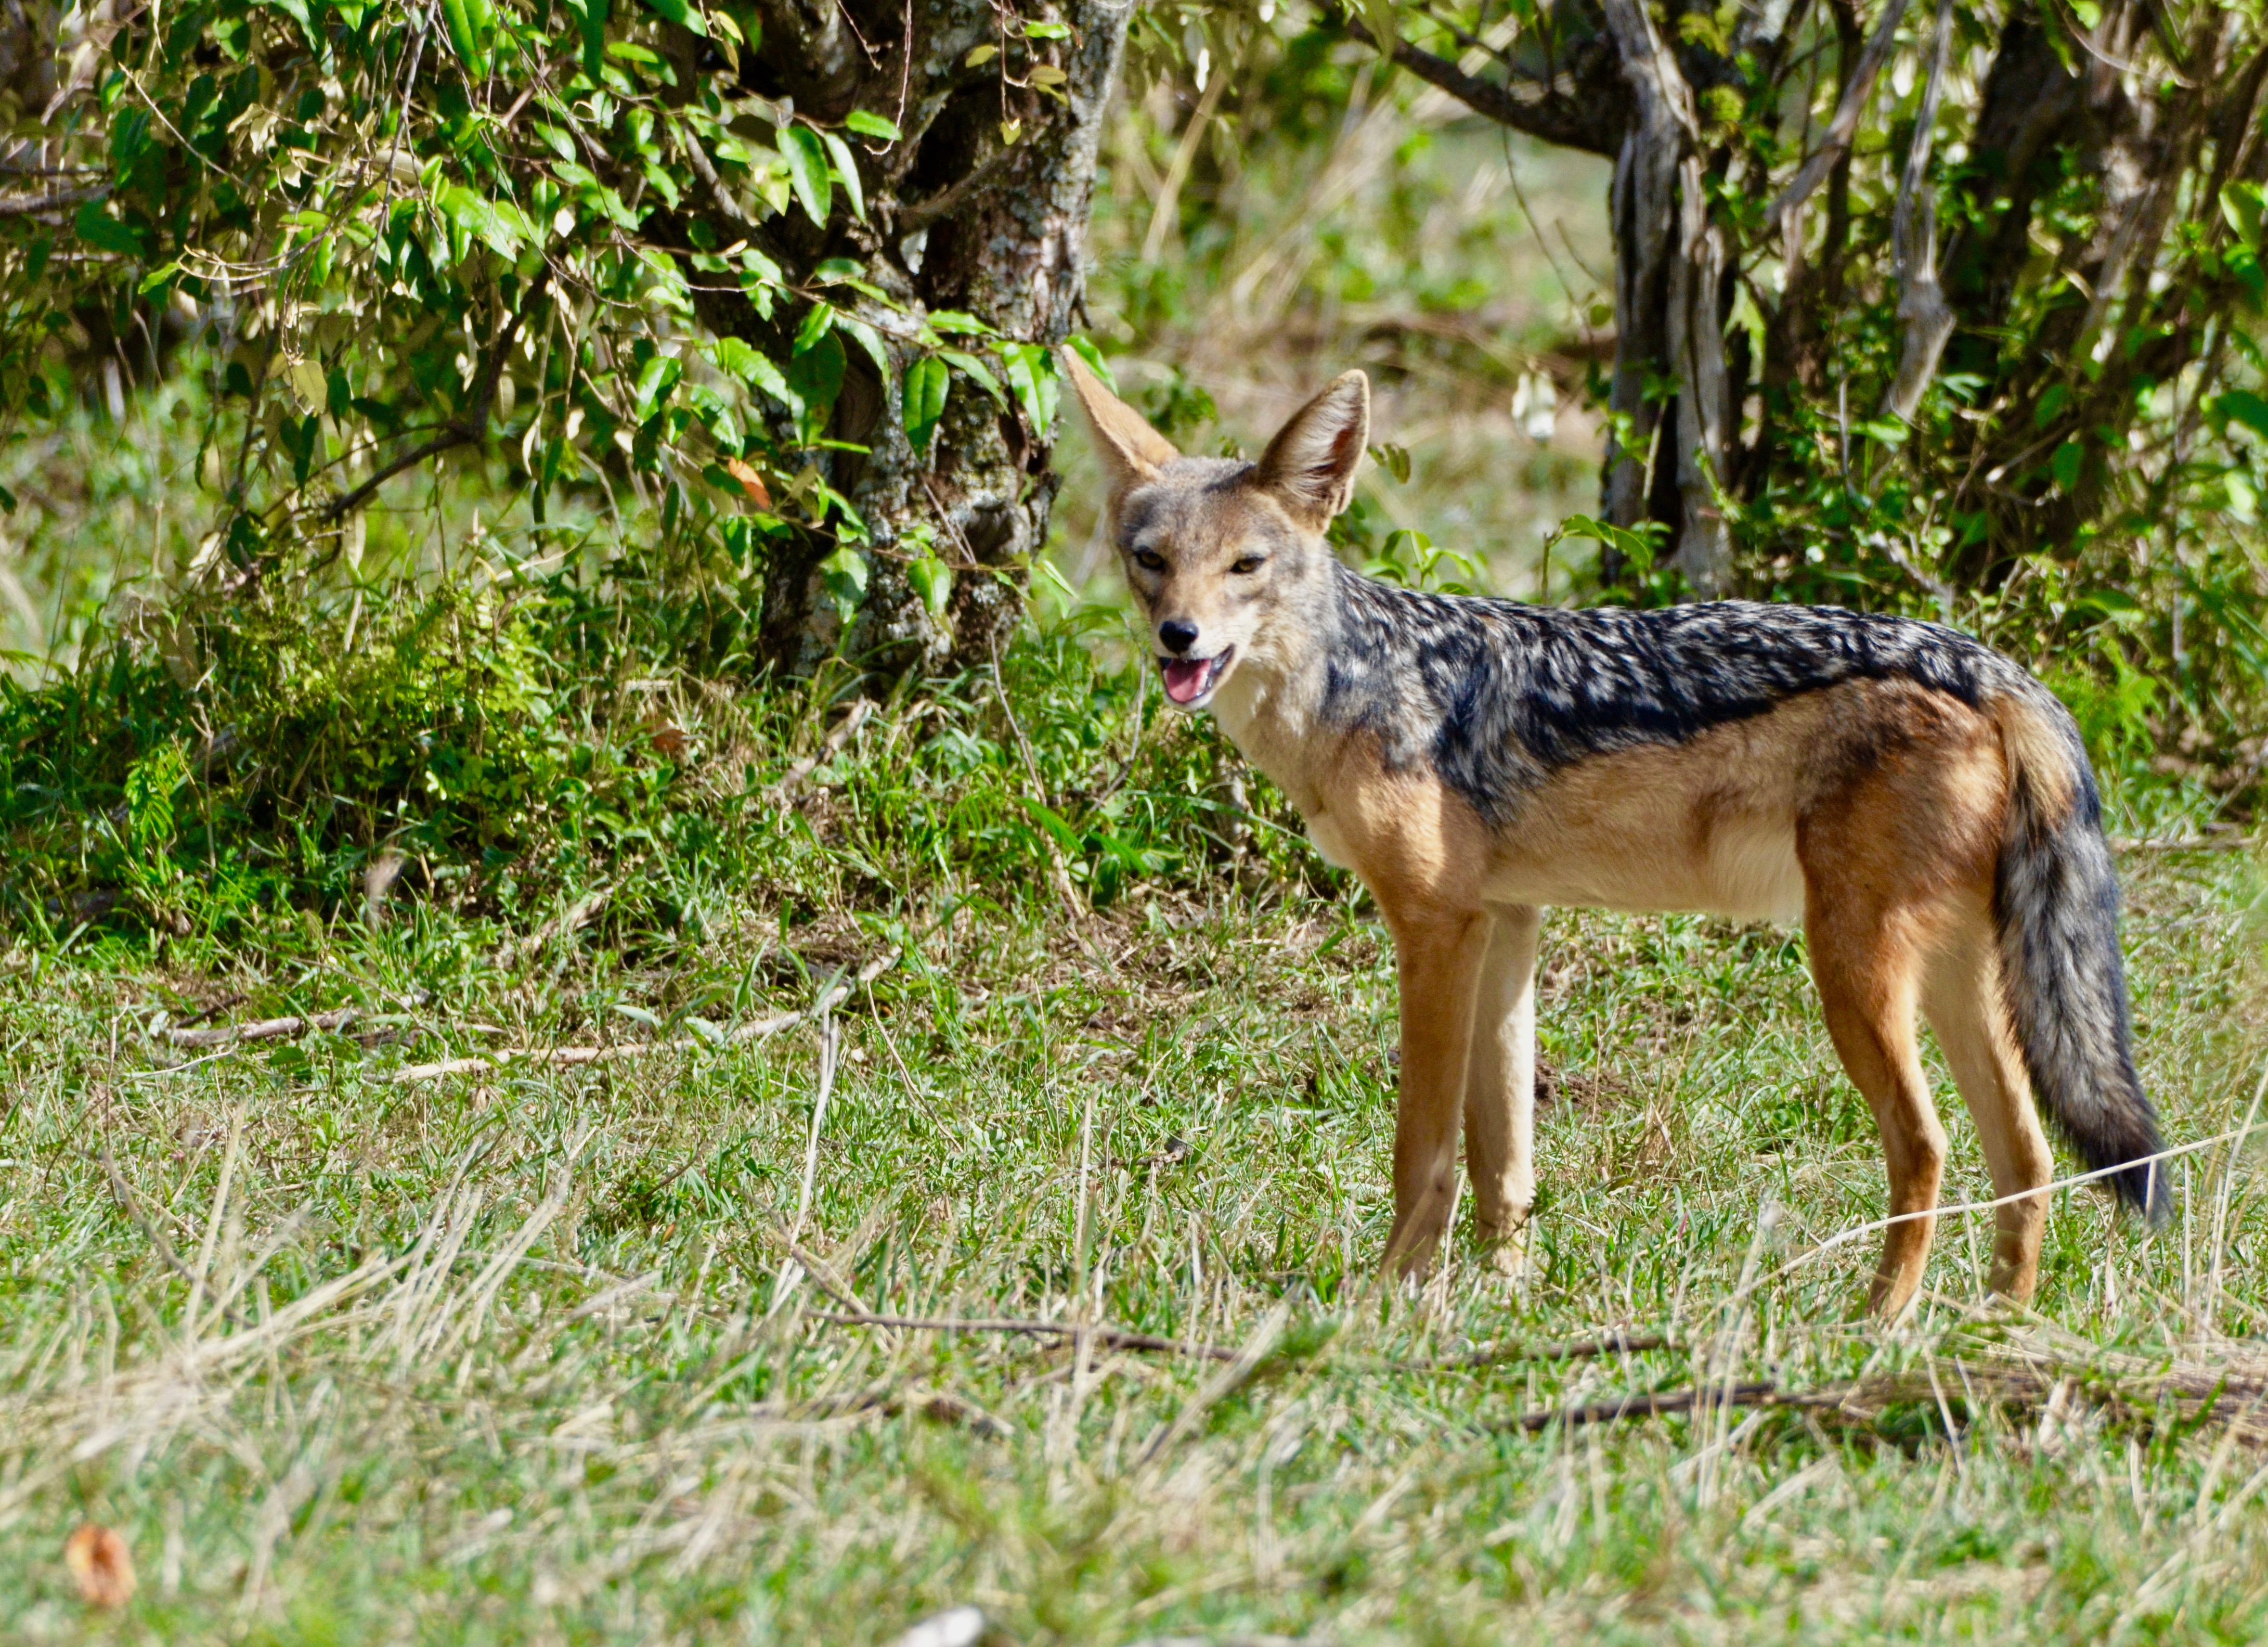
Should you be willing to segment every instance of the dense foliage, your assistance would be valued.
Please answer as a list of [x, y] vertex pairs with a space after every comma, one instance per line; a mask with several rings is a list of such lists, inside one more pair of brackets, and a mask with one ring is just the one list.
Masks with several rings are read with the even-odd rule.
[[357, 555], [363, 513], [392, 479], [449, 461], [499, 465], [539, 526], [563, 490], [650, 508], [661, 537], [696, 536], [767, 607], [743, 649], [804, 668], [838, 643], [891, 662], [987, 654], [1014, 621], [1030, 558], [1045, 538], [1056, 345], [1079, 296], [1079, 251], [1101, 105], [1115, 77], [1125, 14], [1108, 8], [873, 7], [449, 0], [433, 8], [223, 0], [144, 10], [42, 11], [28, 41], [9, 43], [14, 193], [0, 208], [0, 420], [54, 418], [88, 388], [190, 369], [210, 377], [197, 475], [224, 502], [191, 575], [241, 594], [284, 569]]

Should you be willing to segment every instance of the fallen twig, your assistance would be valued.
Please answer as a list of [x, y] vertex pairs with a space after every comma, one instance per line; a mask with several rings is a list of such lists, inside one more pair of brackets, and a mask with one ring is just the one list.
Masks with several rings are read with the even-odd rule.
[[1197, 1343], [1114, 1326], [1054, 1320], [997, 1318], [927, 1318], [896, 1316], [848, 1310], [841, 1311], [814, 1312], [810, 1318], [831, 1325], [871, 1326], [904, 1331], [983, 1333], [1074, 1339], [1081, 1336], [1107, 1348], [1154, 1352], [1233, 1363], [1241, 1353], [1234, 1348], [1207, 1343]]
[[1790, 1393], [1766, 1381], [1636, 1394], [1573, 1407], [1543, 1409], [1484, 1426], [1491, 1433], [1515, 1430], [1535, 1433], [1559, 1425], [1570, 1427], [1692, 1412], [1697, 1409], [1719, 1407], [1837, 1406], [1851, 1392], [1850, 1388], [1808, 1393]]
[[501, 966], [527, 960], [541, 950], [554, 937], [573, 934], [601, 912], [611, 898], [613, 888], [601, 888], [578, 900], [562, 913], [542, 923], [525, 936], [504, 946], [497, 957]]
[[1588, 1339], [1532, 1343], [1514, 1340], [1484, 1344], [1467, 1353], [1429, 1363], [1403, 1363], [1412, 1370], [1460, 1370], [1515, 1363], [1569, 1361], [1616, 1354], [1631, 1354], [1673, 1347], [1671, 1339], [1663, 1333], [1634, 1333], [1616, 1329]]
[[826, 986], [810, 1008], [743, 1023], [716, 1039], [688, 1035], [654, 1041], [621, 1043], [607, 1046], [573, 1045], [548, 1048], [502, 1048], [493, 1052], [407, 1067], [393, 1073], [391, 1082], [403, 1084], [466, 1074], [496, 1073], [513, 1065], [563, 1067], [608, 1062], [674, 1051], [687, 1051], [720, 1045], [738, 1045], [770, 1037], [825, 1013], [858, 987], [870, 984], [904, 956], [903, 948], [894, 945], [854, 973], [839, 976]]
[[839, 753], [874, 713], [877, 705], [871, 698], [861, 697], [853, 702], [844, 718], [827, 734], [815, 754], [797, 759], [777, 780], [766, 792], [772, 798], [782, 798], [801, 784], [813, 772]]
[[315, 1015], [287, 1016], [209, 1029], [171, 1028], [162, 1032], [169, 1045], [186, 1047], [214, 1047], [245, 1042], [294, 1038], [314, 1030], [330, 1033], [343, 1028], [361, 1016], [358, 1008], [349, 1008]]

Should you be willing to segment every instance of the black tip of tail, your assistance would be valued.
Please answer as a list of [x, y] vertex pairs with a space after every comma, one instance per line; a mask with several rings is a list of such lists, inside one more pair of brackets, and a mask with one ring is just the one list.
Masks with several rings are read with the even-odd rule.
[[[2167, 1163], [2145, 1160], [2127, 1165], [2103, 1182], [2111, 1188], [2118, 1202], [2154, 1229], [2163, 1227], [2170, 1215], [2173, 1200], [2167, 1178]], [[2159, 1146], [2154, 1139], [2151, 1148], [2143, 1154], [2154, 1154]]]

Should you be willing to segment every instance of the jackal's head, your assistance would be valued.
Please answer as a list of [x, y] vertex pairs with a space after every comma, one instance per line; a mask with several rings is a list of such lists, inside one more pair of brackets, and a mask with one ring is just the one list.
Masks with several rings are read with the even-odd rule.
[[1314, 631], [1305, 621], [1330, 559], [1322, 530], [1351, 499], [1354, 473], [1366, 447], [1369, 393], [1366, 378], [1359, 370], [1343, 374], [1288, 421], [1256, 463], [1184, 456], [1105, 386], [1074, 352], [1065, 350], [1063, 358], [1109, 476], [1108, 528], [1151, 636], [1169, 699], [1185, 710], [1204, 706], [1241, 661], [1280, 665]]

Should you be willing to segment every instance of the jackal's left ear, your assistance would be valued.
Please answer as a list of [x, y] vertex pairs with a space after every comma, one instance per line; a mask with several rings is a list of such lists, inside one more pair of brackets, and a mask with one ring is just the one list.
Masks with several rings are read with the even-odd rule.
[[1057, 352], [1072, 385], [1108, 469], [1114, 496], [1154, 476], [1158, 469], [1175, 460], [1181, 454], [1133, 409], [1114, 395], [1076, 351], [1065, 346]]
[[1359, 370], [1344, 373], [1291, 418], [1271, 442], [1257, 465], [1257, 481], [1283, 501], [1296, 517], [1319, 527], [1344, 510], [1351, 500], [1354, 475], [1366, 447], [1369, 416], [1369, 387], [1366, 375]]

